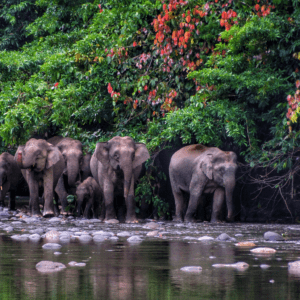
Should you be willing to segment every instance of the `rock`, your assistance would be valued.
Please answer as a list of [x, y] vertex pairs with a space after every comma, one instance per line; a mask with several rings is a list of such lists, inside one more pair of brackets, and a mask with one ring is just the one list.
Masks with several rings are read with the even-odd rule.
[[158, 231], [151, 231], [147, 233], [147, 236], [153, 237], [158, 235]]
[[234, 268], [238, 270], [245, 270], [250, 266], [247, 263], [243, 262], [236, 262], [238, 263], [230, 264], [216, 264], [212, 265], [213, 267], [218, 268], [228, 267], [229, 268]]
[[58, 262], [46, 261], [42, 261], [36, 264], [36, 269], [40, 272], [46, 273], [50, 273], [60, 271], [66, 268], [67, 267], [63, 264]]
[[102, 221], [98, 219], [90, 219], [89, 222], [92, 223], [101, 223]]
[[57, 252], [52, 253], [55, 255], [61, 255], [63, 253], [57, 251]]
[[275, 283], [275, 280], [272, 279], [268, 281], [271, 283]]
[[106, 236], [100, 235], [94, 235], [93, 237], [93, 241], [96, 242], [102, 242], [106, 240], [108, 238]]
[[45, 232], [44, 229], [40, 228], [36, 228], [38, 229], [29, 230], [29, 233], [34, 234], [40, 234], [40, 235], [44, 233]]
[[261, 264], [260, 267], [262, 269], [266, 269], [270, 268], [270, 265], [265, 264]]
[[109, 240], [113, 241], [117, 241], [120, 239], [118, 237], [114, 236], [113, 236], [109, 238]]
[[80, 235], [78, 238], [79, 241], [84, 243], [88, 243], [89, 242], [93, 239], [90, 235], [84, 234], [85, 235]]
[[69, 235], [70, 236], [66, 235], [62, 235], [59, 237], [59, 241], [63, 243], [69, 243], [71, 240], [71, 236]]
[[160, 224], [154, 222], [151, 222], [147, 223], [142, 227], [148, 229], [152, 229], [152, 230], [156, 229], [160, 227]]
[[50, 249], [51, 250], [56, 249], [60, 249], [62, 246], [60, 244], [54, 243], [47, 243], [42, 246], [43, 249], [48, 249], [46, 250]]
[[267, 232], [265, 232], [264, 235], [264, 239], [267, 241], [282, 241], [285, 239], [282, 236], [277, 233], [269, 231]]
[[110, 224], [118, 224], [119, 222], [119, 220], [115, 219], [112, 219], [104, 221], [105, 223]]
[[14, 221], [10, 223], [13, 225], [23, 225], [24, 223], [25, 222], [18, 221]]
[[120, 237], [124, 237], [131, 236], [130, 232], [126, 231], [124, 231], [116, 234], [118, 235], [116, 236]]
[[11, 217], [11, 215], [6, 211], [2, 212], [0, 212], [0, 219], [7, 218]]
[[300, 260], [288, 263], [288, 273], [291, 275], [295, 276], [300, 277], [300, 261], [298, 261]]
[[73, 266], [80, 267], [85, 267], [86, 265], [86, 263], [77, 263]]
[[257, 254], [271, 254], [276, 253], [276, 250], [272, 248], [264, 247], [259, 247], [257, 248], [251, 249], [250, 252]]
[[18, 235], [13, 235], [10, 237], [14, 240], [19, 241], [27, 241], [28, 239], [28, 235], [26, 234], [22, 235], [16, 234]]
[[46, 231], [45, 239], [47, 239], [49, 241], [58, 241], [59, 239], [59, 232], [57, 231], [52, 230], [47, 232]]
[[210, 241], [214, 240], [214, 238], [209, 236], [204, 236], [197, 239], [200, 241]]
[[61, 222], [61, 218], [57, 217], [53, 217], [49, 219], [48, 222], [53, 222], [51, 223], [57, 222]]
[[231, 237], [227, 234], [225, 233], [223, 233], [219, 235], [216, 239], [218, 241], [236, 241], [236, 239]]
[[241, 234], [235, 234], [236, 237], [243, 237], [245, 235]]
[[15, 230], [14, 229], [12, 226], [7, 226], [9, 227], [4, 227], [3, 230], [7, 232], [11, 232]]
[[256, 245], [255, 243], [246, 241], [247, 242], [240, 242], [236, 244], [235, 245], [235, 246], [240, 247], [246, 247], [244, 248], [249, 247], [255, 247]]
[[27, 223], [35, 223], [40, 222], [40, 219], [37, 217], [27, 217], [29, 218], [25, 218], [24, 221]]
[[193, 273], [200, 273], [202, 271], [202, 267], [198, 266], [185, 266], [187, 267], [183, 267], [179, 270], [186, 272]]
[[112, 232], [100, 231], [99, 231], [92, 233], [93, 236], [98, 235], [102, 235], [107, 237], [114, 236], [114, 233]]
[[88, 232], [75, 232], [74, 235], [79, 236], [84, 235], [88, 235]]
[[72, 267], [76, 265], [78, 263], [74, 261], [72, 261], [67, 264]]
[[32, 242], [36, 242], [40, 241], [41, 237], [39, 234], [35, 233], [36, 234], [33, 234], [29, 236], [29, 240], [34, 241]]
[[142, 238], [141, 240], [140, 236], [135, 236], [137, 235], [133, 236], [132, 236], [127, 239], [128, 242], [133, 243], [137, 243], [142, 242]]

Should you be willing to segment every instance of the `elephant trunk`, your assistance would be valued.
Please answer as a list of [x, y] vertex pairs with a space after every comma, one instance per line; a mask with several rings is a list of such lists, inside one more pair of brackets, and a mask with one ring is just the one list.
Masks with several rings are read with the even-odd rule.
[[232, 199], [233, 193], [235, 186], [235, 175], [233, 174], [226, 180], [225, 181], [225, 192], [227, 208], [227, 212], [228, 212], [227, 216], [227, 220], [229, 221], [233, 221], [233, 216], [234, 218], [233, 211], [233, 201]]
[[75, 160], [70, 163], [67, 164], [67, 165], [68, 183], [69, 187], [76, 187], [76, 182], [79, 181], [80, 181], [79, 164], [78, 160]]
[[126, 164], [122, 169], [124, 173], [124, 195], [125, 201], [128, 197], [128, 196], [130, 189], [132, 177], [132, 163], [128, 163], [130, 164]]

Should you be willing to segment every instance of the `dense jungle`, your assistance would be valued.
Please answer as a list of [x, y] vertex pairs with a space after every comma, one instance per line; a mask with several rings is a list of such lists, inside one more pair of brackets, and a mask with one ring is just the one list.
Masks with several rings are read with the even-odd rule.
[[300, 222], [299, 134], [300, 92], [300, 3], [295, 0], [248, 0], [240, 1], [168, 0], [117, 0], [98, 1], [76, 0], [0, 0], [0, 128], [1, 150], [14, 154], [18, 145], [23, 144], [31, 137], [48, 138], [59, 135], [80, 140], [86, 152], [93, 153], [97, 142], [107, 141], [116, 136], [130, 136], [137, 142], [145, 143], [151, 156], [146, 165], [146, 171], [136, 188], [137, 213], [144, 201], [160, 216], [171, 218], [174, 208], [168, 175], [168, 166], [172, 154], [182, 146], [197, 143], [235, 152], [238, 157], [237, 183], [234, 196], [235, 221], [266, 222]]

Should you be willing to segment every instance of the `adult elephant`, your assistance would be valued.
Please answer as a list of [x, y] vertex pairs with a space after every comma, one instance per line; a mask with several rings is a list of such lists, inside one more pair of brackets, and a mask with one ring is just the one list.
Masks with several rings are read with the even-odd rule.
[[[207, 147], [199, 144], [184, 147], [174, 153], [171, 159], [169, 170], [170, 180], [175, 201], [176, 211], [176, 215], [175, 220], [180, 221], [186, 221], [191, 222], [196, 220], [197, 208], [203, 215], [203, 193], [213, 193], [213, 205], [212, 209], [211, 222], [219, 221], [225, 196], [226, 196], [227, 209], [228, 213], [227, 218], [228, 221], [233, 221], [233, 209], [232, 196], [235, 185], [235, 175], [237, 168], [237, 155], [233, 152], [226, 152], [214, 147]], [[183, 191], [189, 193], [189, 202], [184, 218], [185, 207]]]
[[116, 213], [114, 207], [114, 200], [115, 196], [124, 196], [126, 207], [126, 223], [133, 223], [137, 221], [135, 210], [134, 184], [140, 174], [142, 169], [142, 165], [150, 156], [145, 144], [137, 143], [130, 137], [127, 136], [123, 137], [117, 136], [106, 142], [97, 143], [95, 151], [91, 159], [91, 171], [93, 176], [99, 184], [102, 191], [103, 191], [105, 211], [105, 220], [116, 219]]
[[81, 142], [68, 137], [65, 138], [57, 136], [47, 140], [52, 144], [58, 147], [59, 151], [62, 153], [65, 163], [65, 167], [56, 187], [55, 192], [57, 193], [62, 206], [64, 212], [68, 204], [67, 199], [68, 194], [75, 195], [76, 191], [76, 184], [82, 181], [82, 176], [83, 172], [89, 172], [85, 170], [90, 163], [84, 161], [83, 151], [83, 147]]
[[9, 193], [9, 210], [15, 210], [15, 202], [16, 190], [20, 181], [22, 177], [21, 171], [19, 167], [14, 159], [14, 156], [6, 152], [5, 152], [0, 155], [0, 207], [4, 207], [4, 200], [7, 193]]
[[53, 202], [54, 190], [61, 175], [64, 169], [64, 159], [58, 148], [49, 143], [45, 140], [32, 138], [23, 146], [19, 146], [15, 156], [15, 159], [20, 168], [26, 170], [22, 170], [23, 175], [28, 184], [30, 193], [29, 210], [31, 215], [40, 215], [39, 202], [39, 187], [43, 187], [44, 199], [44, 206], [43, 217], [49, 217], [54, 216], [54, 204]]

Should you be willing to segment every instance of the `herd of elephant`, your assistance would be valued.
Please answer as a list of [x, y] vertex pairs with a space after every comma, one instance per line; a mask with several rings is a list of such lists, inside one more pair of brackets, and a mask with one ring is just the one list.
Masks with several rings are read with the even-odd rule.
[[[51, 217], [66, 213], [68, 205], [67, 195], [77, 195], [76, 214], [78, 218], [83, 214], [84, 219], [91, 216], [105, 220], [117, 219], [116, 204], [116, 199], [121, 197], [126, 207], [125, 219], [127, 223], [137, 223], [134, 186], [141, 173], [144, 162], [150, 158], [149, 153], [145, 144], [136, 142], [130, 137], [123, 137], [117, 136], [106, 142], [97, 143], [94, 153], [84, 155], [82, 143], [71, 138], [57, 136], [46, 140], [32, 138], [24, 145], [18, 147], [15, 156], [5, 152], [0, 155], [0, 206], [4, 206], [4, 200], [7, 193], [9, 193], [9, 209], [14, 211], [16, 190], [19, 180], [23, 176], [28, 184], [30, 197], [29, 204], [29, 213], [33, 216]], [[175, 201], [176, 213], [175, 220], [191, 222], [203, 220], [204, 203], [203, 196], [207, 193], [213, 193], [213, 202], [211, 220], [213, 222], [219, 221], [225, 197], [227, 206], [227, 221], [233, 221], [233, 212], [232, 195], [235, 185], [235, 174], [237, 167], [237, 158], [234, 152], [225, 152], [217, 148], [198, 145], [190, 145], [180, 149], [172, 156], [169, 168], [169, 176]], [[41, 214], [39, 202], [39, 195], [43, 198], [44, 206]], [[189, 202], [185, 201], [184, 193], [190, 193]], [[61, 213], [59, 209], [59, 202], [61, 206]]]

